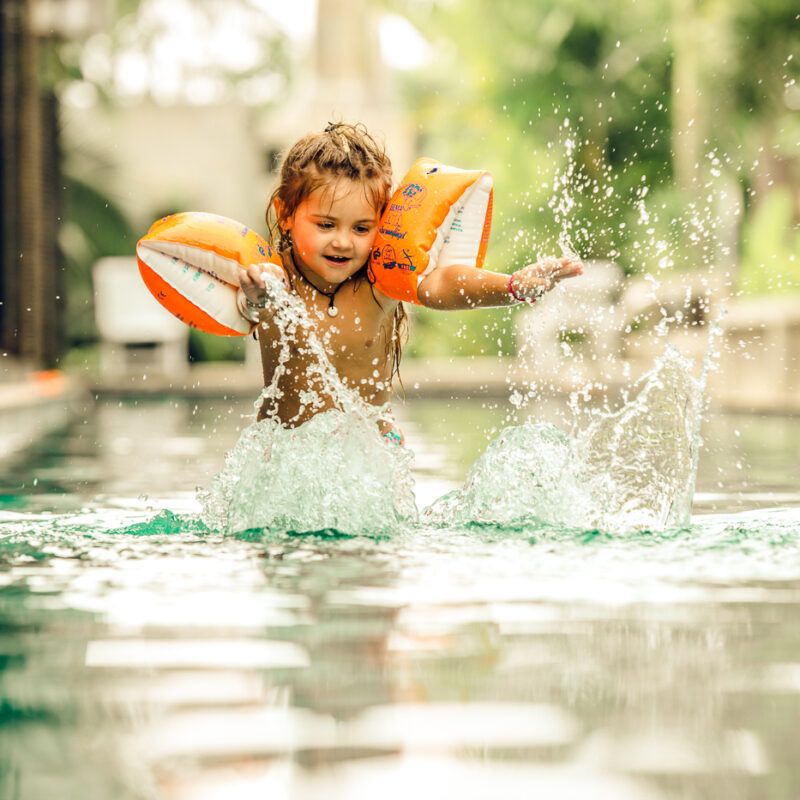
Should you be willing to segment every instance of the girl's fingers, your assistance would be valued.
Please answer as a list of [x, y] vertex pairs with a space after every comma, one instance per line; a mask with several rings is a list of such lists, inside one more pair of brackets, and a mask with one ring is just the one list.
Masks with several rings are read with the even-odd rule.
[[278, 266], [267, 262], [257, 266], [257, 270], [262, 287], [263, 285], [266, 289], [266, 282], [277, 279], [288, 289], [288, 284], [284, 270]]
[[558, 260], [557, 265], [550, 275], [558, 279], [575, 276], [582, 274], [583, 266], [581, 262], [567, 257]]
[[262, 270], [256, 265], [251, 265], [246, 269], [240, 269], [239, 274], [240, 282], [243, 287], [254, 288], [265, 288], [265, 284], [261, 277]]
[[543, 260], [532, 265], [528, 268], [529, 274], [540, 287], [546, 291], [550, 290], [557, 283], [566, 278], [575, 277], [582, 274], [583, 266], [581, 262], [568, 257], [563, 257]]
[[564, 279], [581, 275], [584, 267], [580, 261], [568, 256], [566, 257], [545, 259], [529, 265], [518, 271], [519, 278], [518, 283], [523, 291], [534, 292], [528, 296], [535, 297], [541, 296], [550, 290], [559, 282]]

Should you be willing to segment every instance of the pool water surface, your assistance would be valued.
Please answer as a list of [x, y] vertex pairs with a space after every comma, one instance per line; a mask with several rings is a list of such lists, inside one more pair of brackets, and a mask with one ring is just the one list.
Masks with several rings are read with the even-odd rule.
[[[252, 530], [224, 536], [199, 522], [196, 487], [208, 487], [253, 409], [246, 401], [101, 400], [74, 424], [0, 465], [0, 798], [192, 798], [526, 797], [569, 798], [797, 798], [800, 794], [797, 728], [800, 702], [800, 434], [792, 418], [712, 414], [706, 422], [691, 526], [613, 534], [544, 524], [405, 527], [388, 536], [289, 533]], [[461, 484], [470, 466], [503, 425], [508, 409], [491, 402], [413, 400], [399, 409], [409, 448], [415, 452], [416, 497], [420, 508]], [[558, 410], [541, 407], [535, 417], [546, 418]]]

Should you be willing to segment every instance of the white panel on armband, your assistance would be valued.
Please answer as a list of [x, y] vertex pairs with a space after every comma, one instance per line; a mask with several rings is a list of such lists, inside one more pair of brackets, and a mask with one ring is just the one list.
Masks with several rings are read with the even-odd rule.
[[456, 264], [476, 266], [492, 189], [492, 177], [488, 173], [483, 175], [465, 190], [461, 196], [454, 202], [439, 229], [430, 250], [428, 265], [418, 280], [421, 280], [438, 267]]
[[140, 258], [143, 249], [160, 252], [194, 266], [205, 273], [218, 278], [228, 284], [238, 287], [239, 283], [238, 271], [241, 267], [238, 261], [221, 256], [214, 251], [177, 242], [152, 240], [148, 240], [139, 244], [139, 250]]
[[[140, 246], [138, 255], [140, 259], [174, 289], [198, 308], [224, 326], [246, 335], [251, 329], [251, 324], [241, 316], [236, 303], [236, 287], [191, 263], [151, 248]], [[187, 248], [193, 251], [198, 248]]]

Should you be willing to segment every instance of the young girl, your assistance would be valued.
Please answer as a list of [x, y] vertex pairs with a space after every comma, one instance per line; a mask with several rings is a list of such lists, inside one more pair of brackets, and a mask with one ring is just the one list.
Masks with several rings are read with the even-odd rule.
[[[277, 229], [284, 271], [273, 265], [253, 265], [239, 274], [246, 301], [245, 313], [258, 325], [265, 385], [271, 386], [281, 359], [281, 331], [274, 319], [274, 300], [262, 275], [269, 271], [284, 281], [289, 291], [301, 298], [316, 326], [316, 334], [342, 382], [368, 403], [380, 407], [390, 400], [392, 376], [398, 369], [406, 317], [403, 304], [384, 295], [371, 283], [367, 263], [382, 215], [391, 197], [392, 170], [388, 156], [362, 125], [329, 124], [323, 133], [306, 135], [287, 152], [267, 212], [267, 221], [273, 240]], [[510, 305], [536, 299], [562, 279], [582, 274], [582, 263], [565, 257], [533, 264], [509, 275], [463, 265], [439, 267], [423, 279], [418, 286], [418, 298], [427, 307], [446, 310]], [[313, 368], [314, 350], [297, 342], [277, 381], [279, 391], [264, 400], [258, 419], [273, 418], [288, 426], [298, 426], [318, 412], [335, 407], [335, 396], [324, 394], [314, 405], [306, 402], [310, 391], [320, 394], [319, 386], [311, 386], [319, 372]], [[391, 435], [389, 422], [383, 434]]]

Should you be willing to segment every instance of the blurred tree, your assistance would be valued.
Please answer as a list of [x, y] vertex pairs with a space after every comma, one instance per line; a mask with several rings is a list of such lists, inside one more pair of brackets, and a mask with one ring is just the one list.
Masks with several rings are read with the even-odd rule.
[[[229, 101], [268, 106], [285, 93], [290, 69], [290, 53], [286, 37], [257, 4], [249, 0], [113, 0], [110, 28], [81, 39], [53, 42], [46, 53], [48, 78], [61, 101], [79, 107], [98, 105], [111, 109], [148, 99], [167, 105]], [[131, 254], [136, 236], [115, 195], [116, 181], [112, 167], [101, 154], [80, 146], [64, 154], [62, 191], [64, 211], [59, 239], [64, 256], [67, 288], [67, 335], [72, 344], [90, 343], [96, 336], [93, 318], [92, 265], [101, 256]], [[212, 346], [202, 343], [192, 351], [197, 358], [238, 354], [241, 348]]]
[[730, 134], [730, 153], [736, 157], [734, 163], [746, 190], [746, 215], [742, 226], [741, 287], [747, 293], [800, 291], [800, 191], [800, 90], [800, 29], [797, 5], [789, 0], [764, 0], [758, 4], [738, 3], [738, 12], [732, 22], [737, 51], [730, 88], [734, 111]]
[[[490, 267], [512, 270], [540, 254], [558, 252], [563, 245], [588, 258], [613, 258], [628, 272], [728, 266], [737, 248], [739, 195], [781, 175], [798, 185], [797, 118], [786, 103], [797, 103], [796, 60], [799, 39], [796, 2], [776, 0], [756, 4], [743, 0], [676, 0], [663, 4], [618, 0], [566, 0], [559, 2], [504, 0], [384, 0], [384, 6], [407, 16], [430, 41], [437, 58], [425, 68], [404, 77], [405, 93], [418, 121], [420, 151], [451, 163], [486, 167], [494, 173], [496, 185], [494, 233], [488, 259]], [[486, 349], [485, 316], [465, 314], [452, 349], [458, 351], [466, 340]], [[422, 311], [417, 328], [427, 327]], [[497, 328], [503, 315], [490, 317]]]

